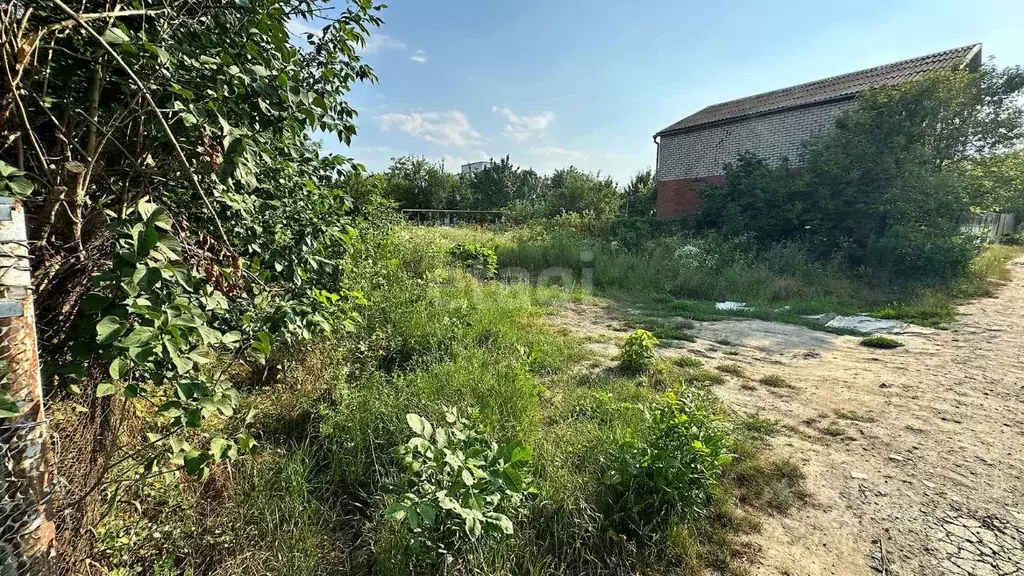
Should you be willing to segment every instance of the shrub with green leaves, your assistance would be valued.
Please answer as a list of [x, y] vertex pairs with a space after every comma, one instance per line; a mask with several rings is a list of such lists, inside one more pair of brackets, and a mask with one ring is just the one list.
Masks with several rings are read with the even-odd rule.
[[693, 518], [704, 516], [711, 512], [720, 481], [728, 465], [732, 462], [734, 440], [730, 426], [721, 416], [719, 406], [712, 395], [696, 388], [676, 386], [651, 413], [647, 427], [626, 434], [620, 441], [614, 467], [605, 476], [605, 483], [610, 489], [613, 521], [620, 529], [640, 533], [671, 516]]
[[497, 273], [497, 257], [493, 249], [470, 243], [460, 243], [453, 246], [450, 251], [451, 256], [453, 260], [474, 275], [483, 278], [491, 278]]
[[407, 414], [407, 421], [415, 436], [394, 451], [405, 467], [405, 474], [399, 482], [383, 486], [383, 492], [393, 494], [394, 499], [384, 514], [402, 522], [412, 536], [410, 544], [414, 552], [425, 548], [447, 555], [463, 544], [475, 541], [487, 534], [513, 534], [513, 518], [521, 512], [527, 496], [536, 492], [531, 487], [531, 448], [521, 444], [497, 445], [454, 409], [446, 413], [446, 426], [435, 426], [425, 418], [415, 414]]
[[650, 331], [639, 329], [627, 337], [617, 357], [620, 369], [631, 372], [643, 372], [653, 368], [656, 358], [655, 346], [660, 342]]
[[881, 349], [892, 349], [904, 346], [904, 344], [900, 341], [889, 337], [878, 335], [873, 335], [864, 338], [860, 341], [860, 345], [862, 346]]

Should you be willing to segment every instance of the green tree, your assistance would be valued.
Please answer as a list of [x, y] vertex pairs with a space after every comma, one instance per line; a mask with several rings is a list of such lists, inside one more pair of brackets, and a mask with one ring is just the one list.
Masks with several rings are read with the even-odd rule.
[[993, 154], [967, 160], [960, 165], [956, 175], [958, 187], [965, 191], [973, 209], [980, 212], [992, 212], [1015, 213], [1019, 219], [1024, 218], [1024, 150], [1014, 150], [1006, 152]]
[[590, 212], [599, 220], [612, 220], [618, 213], [624, 197], [610, 178], [584, 172], [574, 167], [556, 170], [548, 180], [546, 190], [541, 200], [549, 217], [564, 213], [579, 213]]
[[[0, 91], [0, 174], [23, 199], [30, 216], [38, 320], [51, 393], [90, 396], [80, 403], [95, 407], [86, 430], [99, 429], [91, 471], [76, 471], [75, 477], [98, 483], [69, 487], [93, 498], [114, 468], [114, 455], [128, 454], [115, 471], [141, 477], [179, 469], [202, 478], [213, 464], [233, 458], [252, 447], [252, 439], [238, 431], [246, 422], [236, 414], [238, 395], [217, 366], [245, 360], [258, 373], [269, 373], [275, 345], [286, 342], [298, 345], [315, 336], [352, 329], [362, 297], [345, 289], [358, 223], [351, 196], [338, 186], [356, 167], [346, 158], [324, 154], [312, 133], [332, 134], [347, 143], [355, 133], [355, 112], [345, 98], [352, 84], [376, 78], [358, 54], [383, 7], [363, 0], [336, 6], [326, 0], [264, 0], [227, 3], [210, 0], [141, 0], [130, 2], [41, 0], [15, 3], [0, 11], [5, 40], [0, 48], [9, 76]], [[287, 28], [293, 18], [325, 23], [321, 33], [307, 35], [299, 48]], [[115, 415], [136, 412], [144, 418], [128, 428]], [[211, 416], [221, 420], [215, 431], [204, 424]]]
[[431, 162], [424, 157], [404, 156], [395, 159], [385, 175], [384, 194], [404, 209], [457, 209], [465, 192], [464, 188], [458, 178], [444, 170], [440, 164]]
[[629, 217], [650, 217], [655, 215], [656, 205], [656, 184], [653, 171], [649, 168], [634, 175], [623, 190], [624, 199], [624, 216]]
[[497, 210], [502, 209], [517, 201], [532, 201], [540, 196], [544, 180], [531, 169], [521, 170], [511, 163], [510, 157], [506, 156], [496, 163], [466, 178], [468, 200], [465, 206], [480, 210]]

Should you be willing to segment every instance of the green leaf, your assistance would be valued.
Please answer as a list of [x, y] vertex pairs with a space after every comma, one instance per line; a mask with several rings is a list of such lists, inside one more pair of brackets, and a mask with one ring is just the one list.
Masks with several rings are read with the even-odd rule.
[[210, 451], [216, 461], [224, 460], [234, 460], [237, 456], [237, 448], [231, 440], [220, 437], [214, 437], [210, 443]]
[[463, 469], [461, 475], [461, 479], [463, 483], [467, 486], [472, 487], [475, 481], [472, 473], [467, 469]]
[[384, 512], [385, 516], [396, 519], [400, 521], [406, 517], [409, 508], [403, 503], [399, 502], [391, 505]]
[[154, 327], [140, 326], [132, 331], [127, 337], [118, 342], [119, 345], [126, 348], [140, 347], [147, 344], [152, 344], [156, 342], [157, 336], [157, 331]]
[[173, 400], [164, 403], [158, 408], [158, 412], [163, 415], [171, 418], [175, 418], [183, 414], [182, 405], [179, 401]]
[[410, 413], [405, 416], [411, 429], [417, 434], [425, 438], [430, 438], [433, 432], [433, 428], [429, 421], [416, 414]]
[[490, 513], [486, 515], [488, 520], [496, 525], [504, 534], [513, 534], [513, 525], [511, 520], [505, 515], [498, 513]]
[[13, 196], [23, 198], [27, 197], [34, 191], [34, 183], [24, 178], [14, 178], [7, 181], [7, 187], [11, 192]]
[[81, 304], [81, 310], [86, 313], [95, 313], [100, 311], [112, 302], [110, 298], [102, 294], [94, 292], [90, 292], [83, 297]]
[[106, 316], [96, 325], [97, 337], [97, 342], [103, 344], [111, 342], [119, 336], [124, 330], [121, 324], [121, 320], [115, 316]]
[[525, 462], [531, 460], [532, 456], [532, 449], [528, 446], [517, 444], [512, 447], [509, 463]]
[[178, 373], [183, 375], [186, 374], [192, 370], [194, 366], [194, 362], [190, 359], [186, 357], [173, 357], [172, 361]]
[[111, 27], [102, 34], [102, 39], [109, 44], [114, 45], [119, 45], [130, 41], [130, 39], [126, 33], [120, 29], [115, 27]]
[[109, 365], [109, 375], [116, 381], [121, 380], [128, 371], [130, 366], [121, 358], [117, 358]]
[[524, 480], [521, 474], [511, 467], [507, 467], [502, 470], [501, 475], [502, 482], [504, 483], [509, 490], [517, 493], [522, 492], [524, 485]]
[[185, 413], [184, 423], [186, 427], [193, 428], [201, 428], [203, 417], [201, 409], [197, 408], [190, 408]]
[[249, 453], [257, 446], [257, 442], [250, 436], [245, 434], [238, 434], [235, 438], [235, 442], [242, 453]]
[[0, 159], [0, 177], [6, 178], [10, 176], [14, 176], [23, 175], [24, 171], [18, 169]]
[[438, 510], [433, 504], [426, 502], [420, 502], [416, 508], [419, 514], [428, 526], [434, 526]]
[[145, 219], [147, 224], [166, 231], [173, 231], [173, 221], [168, 213], [163, 207], [154, 205], [152, 209], [147, 209], [145, 214], [140, 205], [140, 213]]
[[0, 418], [7, 418], [20, 415], [20, 409], [17, 402], [14, 398], [8, 391], [0, 389]]
[[211, 455], [205, 452], [200, 452], [196, 450], [192, 450], [184, 456], [184, 466], [185, 470], [189, 475], [196, 476], [200, 476], [207, 466], [211, 459]]
[[96, 397], [104, 397], [113, 394], [116, 390], [116, 389], [113, 383], [106, 382], [98, 385], [96, 389]]

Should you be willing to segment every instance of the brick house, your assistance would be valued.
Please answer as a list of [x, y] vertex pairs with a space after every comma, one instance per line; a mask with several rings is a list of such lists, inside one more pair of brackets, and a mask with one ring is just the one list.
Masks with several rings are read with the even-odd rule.
[[724, 165], [746, 150], [775, 161], [784, 157], [797, 162], [803, 141], [824, 131], [840, 113], [850, 108], [859, 93], [872, 88], [888, 86], [919, 79], [932, 71], [954, 69], [976, 70], [981, 64], [981, 43], [946, 51], [709, 106], [663, 129], [654, 136], [657, 147], [657, 217], [670, 218], [696, 213], [701, 201], [696, 189], [704, 184], [724, 184]]

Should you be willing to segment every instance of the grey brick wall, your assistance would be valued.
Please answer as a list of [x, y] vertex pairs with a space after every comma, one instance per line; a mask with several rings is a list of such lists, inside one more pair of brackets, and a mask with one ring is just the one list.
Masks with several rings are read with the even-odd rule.
[[839, 113], [853, 105], [853, 100], [848, 100], [770, 114], [690, 132], [662, 136], [660, 140], [657, 181], [703, 177], [724, 174], [723, 166], [744, 151], [751, 151], [774, 161], [787, 156], [795, 165], [798, 161], [802, 142], [808, 138], [818, 135], [831, 124]]

